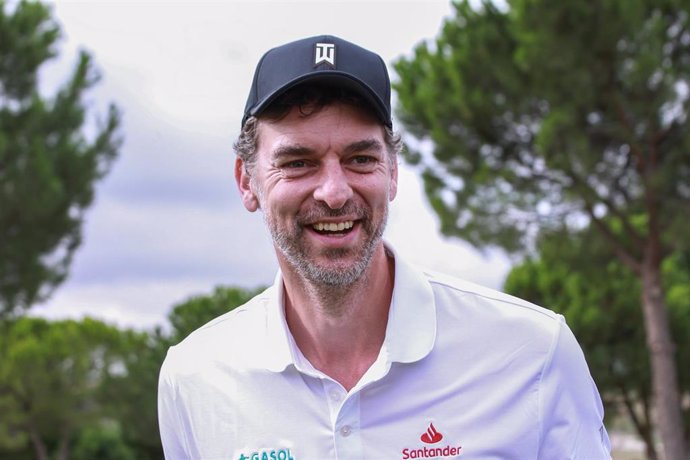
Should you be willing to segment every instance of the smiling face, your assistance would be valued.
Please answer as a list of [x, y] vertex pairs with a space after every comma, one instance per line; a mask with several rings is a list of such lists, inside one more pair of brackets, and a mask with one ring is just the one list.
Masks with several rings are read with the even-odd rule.
[[345, 287], [360, 278], [367, 268], [381, 241], [386, 222], [389, 202], [395, 197], [397, 184], [397, 168], [385, 145], [383, 128], [377, 120], [362, 109], [343, 103], [333, 103], [305, 117], [296, 107], [278, 121], [260, 121], [258, 127], [258, 142], [255, 165], [247, 173], [241, 160], [237, 159], [236, 176], [244, 204], [250, 212], [261, 208], [275, 245], [282, 271], [292, 270], [313, 283]]

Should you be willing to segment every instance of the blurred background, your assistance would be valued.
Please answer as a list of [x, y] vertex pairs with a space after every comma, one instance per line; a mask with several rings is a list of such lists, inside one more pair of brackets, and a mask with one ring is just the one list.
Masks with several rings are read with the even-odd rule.
[[395, 125], [406, 141], [398, 195], [393, 204], [385, 238], [412, 262], [508, 292], [563, 313], [580, 342], [605, 403], [615, 459], [685, 459], [690, 432], [690, 132], [687, 121], [690, 66], [690, 0], [518, 0], [502, 2], [407, 1], [41, 2], [0, 1], [0, 459], [162, 459], [156, 420], [156, 377], [167, 348], [207, 321], [239, 305], [273, 281], [278, 266], [260, 215], [244, 210], [233, 182], [233, 148], [256, 61], [271, 47], [311, 35], [334, 34], [378, 52], [388, 64], [394, 85]]

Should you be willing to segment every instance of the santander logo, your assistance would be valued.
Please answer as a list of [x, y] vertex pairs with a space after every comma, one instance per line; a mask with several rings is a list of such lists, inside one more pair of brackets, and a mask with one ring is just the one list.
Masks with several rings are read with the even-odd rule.
[[425, 443], [430, 444], [434, 444], [439, 442], [443, 439], [443, 435], [435, 429], [433, 423], [430, 423], [425, 433], [423, 433], [420, 439]]
[[[462, 446], [448, 444], [444, 446], [433, 446], [419, 445], [415, 447], [406, 447], [402, 449], [401, 454], [402, 460], [415, 459], [437, 459], [456, 458], [461, 454]], [[420, 436], [420, 440], [426, 444], [437, 444], [445, 437], [436, 429], [431, 421], [426, 431]]]

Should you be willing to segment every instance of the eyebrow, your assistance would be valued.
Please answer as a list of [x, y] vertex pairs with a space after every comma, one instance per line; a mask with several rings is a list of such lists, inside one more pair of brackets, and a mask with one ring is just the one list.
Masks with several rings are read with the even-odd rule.
[[376, 139], [372, 138], [370, 139], [366, 139], [352, 143], [345, 148], [345, 153], [350, 154], [362, 152], [367, 151], [374, 151], [379, 152], [383, 150], [383, 146], [381, 142]]
[[300, 156], [309, 155], [313, 153], [313, 149], [308, 147], [297, 144], [292, 145], [288, 144], [289, 145], [282, 145], [277, 148], [273, 151], [272, 157], [274, 160], [287, 157], [287, 158]]
[[[272, 154], [273, 161], [282, 158], [288, 158], [312, 155], [314, 153], [314, 149], [300, 144], [288, 144], [284, 145], [281, 145], [274, 150]], [[371, 138], [354, 142], [346, 146], [344, 150], [345, 154], [353, 154], [368, 151], [374, 151], [379, 152], [383, 150], [383, 144], [377, 139]]]

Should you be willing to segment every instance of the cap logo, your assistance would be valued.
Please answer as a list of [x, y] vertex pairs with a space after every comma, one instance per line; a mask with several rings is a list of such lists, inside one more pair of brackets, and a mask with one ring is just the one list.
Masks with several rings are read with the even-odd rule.
[[315, 46], [315, 56], [314, 65], [317, 66], [323, 63], [326, 63], [335, 68], [335, 44], [323, 43], [317, 43]]

